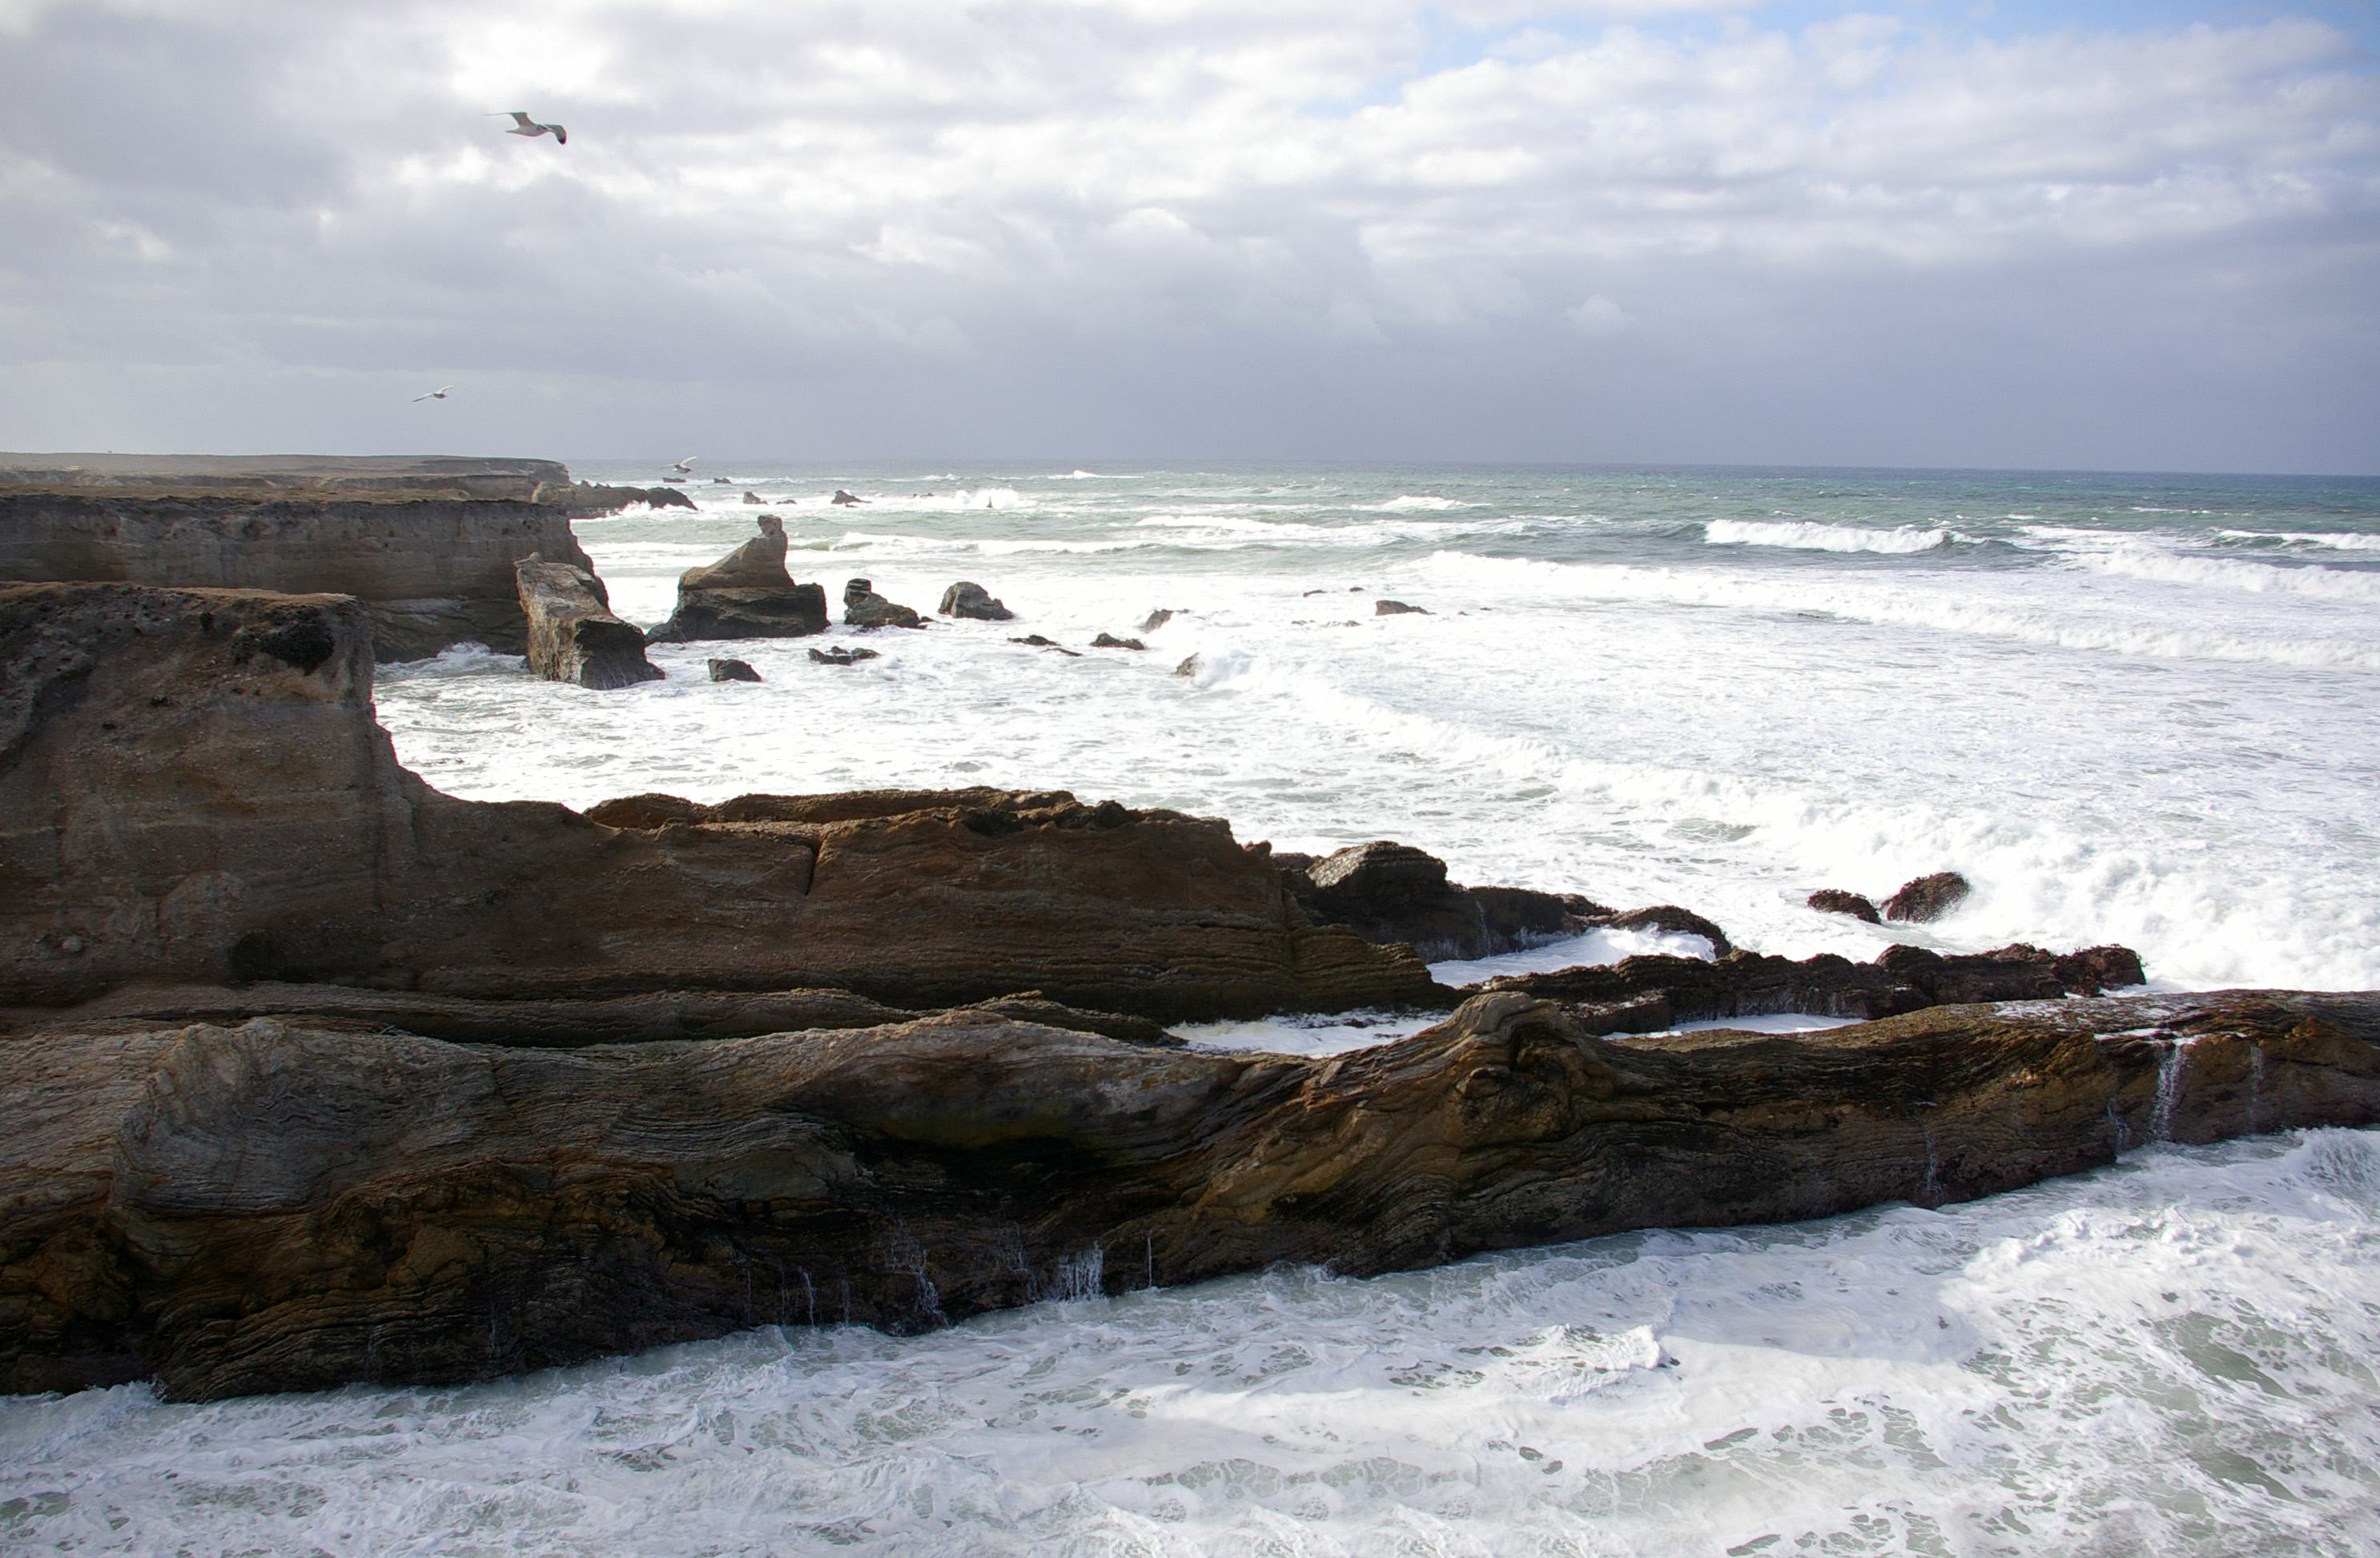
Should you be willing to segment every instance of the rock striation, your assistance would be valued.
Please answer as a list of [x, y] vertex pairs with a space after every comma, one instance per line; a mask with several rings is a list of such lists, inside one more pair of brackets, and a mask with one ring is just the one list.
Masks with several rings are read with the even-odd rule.
[[794, 582], [785, 566], [788, 546], [781, 519], [765, 513], [757, 520], [759, 534], [715, 564], [685, 572], [680, 577], [675, 609], [669, 619], [645, 634], [649, 643], [801, 636], [823, 633], [829, 624], [823, 586]]
[[549, 461], [426, 458], [175, 458], [83, 455], [0, 455], [0, 582], [81, 581], [353, 595], [368, 604], [377, 654], [388, 661], [426, 658], [456, 642], [478, 641], [504, 653], [526, 653], [526, 625], [516, 592], [514, 564], [531, 554], [592, 571], [570, 527], [571, 515], [608, 512], [635, 501], [683, 501], [683, 494], [572, 485], [565, 467]]
[[1427, 961], [1486, 957], [1581, 934], [1612, 919], [1613, 912], [1583, 897], [1506, 888], [1469, 888], [1449, 882], [1446, 864], [1412, 846], [1383, 840], [1349, 847], [1321, 859], [1285, 851], [1273, 855], [1288, 892], [1319, 923], [1341, 925], [1377, 944], [1409, 944]]
[[759, 991], [832, 986], [915, 1011], [1036, 990], [1067, 1006], [1170, 1021], [1434, 1003], [1443, 999], [1413, 953], [1313, 924], [1287, 896], [1270, 860], [1238, 844], [1223, 821], [1076, 801], [1067, 792], [974, 791], [739, 799], [713, 808], [679, 802], [637, 813], [454, 800], [400, 767], [372, 715], [369, 617], [350, 598], [94, 585], [0, 586], [0, 1005], [63, 1006], [130, 984], [306, 982], [480, 998], [581, 998], [668, 990]]
[[519, 598], [528, 625], [527, 654], [529, 670], [541, 677], [599, 690], [613, 690], [662, 678], [664, 673], [649, 663], [643, 633], [612, 613], [604, 586], [590, 570], [545, 561], [534, 553], [516, 565]]
[[1894, 1200], [1936, 1206], [2108, 1163], [2128, 1144], [2380, 1118], [2380, 996], [2255, 993], [1949, 1007], [1809, 1037], [1718, 1032], [1646, 1041], [1596, 1038], [1553, 1003], [1516, 990], [1484, 994], [1415, 1037], [1336, 1058], [1158, 1050], [976, 1008], [880, 1027], [578, 1051], [467, 1045], [284, 1019], [45, 1033], [0, 1044], [11, 1129], [0, 1138], [0, 1390], [63, 1390], [150, 1377], [169, 1400], [382, 1382], [461, 1382], [763, 1325], [863, 1322], [906, 1331], [1048, 1297], [1088, 1297], [1309, 1261], [1352, 1275], [1439, 1264], [1477, 1251], [1639, 1228], [1812, 1218]]

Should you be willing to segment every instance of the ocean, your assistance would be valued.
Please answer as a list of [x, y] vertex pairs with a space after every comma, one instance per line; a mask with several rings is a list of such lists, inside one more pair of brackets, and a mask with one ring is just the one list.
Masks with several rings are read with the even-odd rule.
[[[995, 784], [1229, 817], [1240, 838], [1310, 852], [1391, 838], [1440, 855], [1456, 879], [1692, 907], [1756, 950], [1869, 959], [1894, 938], [1952, 949], [2127, 943], [2159, 989], [2380, 986], [2380, 480], [2120, 475], [1669, 469], [800, 465], [700, 460], [689, 511], [638, 509], [577, 525], [622, 616], [649, 624], [669, 613], [675, 576], [782, 519], [795, 576], [932, 610], [953, 581], [981, 583], [1017, 617], [830, 636], [880, 652], [852, 668], [812, 664], [810, 639], [657, 647], [667, 681], [602, 694], [528, 679], [517, 659], [472, 648], [379, 672], [378, 699], [401, 760], [455, 795], [559, 800]], [[2106, 1171], [1937, 1213], [1904, 1207], [1779, 1228], [1633, 1235], [1358, 1282], [1307, 1269], [990, 1316], [923, 1337], [773, 1329], [463, 1390], [370, 1389], [194, 1407], [160, 1406], [144, 1387], [0, 1402], [0, 1549], [85, 1552], [1594, 1554], [2372, 1552], [2380, 1536], [2380, 1131], [2309, 1131], [2205, 1149], [2145, 1146]], [[1976, 890], [1944, 921], [1883, 929], [1805, 907], [1819, 887], [1869, 894], [1952, 868]], [[1200, 1044], [1329, 1052], [1413, 1030], [1410, 1014], [1187, 1029]], [[1439, 972], [1449, 981], [1707, 943], [1606, 933]], [[587, 462], [577, 477], [650, 485], [665, 463]], [[749, 660], [759, 684], [709, 682], [712, 655]]]

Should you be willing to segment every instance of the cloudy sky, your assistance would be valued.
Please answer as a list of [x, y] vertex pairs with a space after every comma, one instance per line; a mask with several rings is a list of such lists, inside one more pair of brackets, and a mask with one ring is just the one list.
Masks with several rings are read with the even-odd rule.
[[[2380, 472], [2380, 21], [2370, 0], [2230, 4], [1551, 0], [0, 0], [0, 449], [505, 452], [585, 458], [686, 453], [808, 457], [1656, 461]], [[569, 145], [502, 134], [514, 107], [568, 127]]]

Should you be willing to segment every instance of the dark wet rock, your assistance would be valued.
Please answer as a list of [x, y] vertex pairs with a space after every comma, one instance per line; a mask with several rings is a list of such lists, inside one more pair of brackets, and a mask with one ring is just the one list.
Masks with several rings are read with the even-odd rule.
[[658, 487], [646, 489], [646, 500], [650, 506], [657, 508], [674, 506], [698, 511], [698, 507], [688, 494], [670, 487]]
[[1173, 670], [1172, 675], [1185, 677], [1194, 677], [1200, 668], [1200, 657], [1195, 653], [1178, 663]]
[[1598, 1038], [1555, 1002], [1495, 991], [1412, 1038], [1330, 1058], [1156, 1049], [978, 1008], [865, 1029], [823, 1029], [713, 1043], [561, 1050], [469, 1045], [295, 1018], [72, 1030], [0, 1045], [0, 1093], [11, 1105], [0, 1168], [0, 1391], [65, 1390], [148, 1379], [167, 1401], [373, 1383], [450, 1384], [773, 1325], [868, 1324], [905, 1333], [1055, 1296], [1130, 1293], [1297, 1262], [1354, 1277], [1632, 1229], [1813, 1219], [1896, 1202], [1933, 1207], [2108, 1164], [2124, 1145], [2380, 1119], [2380, 996], [2250, 993], [1944, 1008], [1820, 1034]]
[[2095, 995], [2103, 991], [2137, 986], [2146, 984], [2146, 976], [2139, 955], [2129, 948], [2108, 945], [2082, 949], [2054, 959], [2054, 971], [2060, 984], [2069, 992]]
[[1848, 891], [1829, 888], [1817, 890], [1807, 897], [1806, 905], [1814, 910], [1848, 915], [1869, 924], [1881, 924], [1881, 917], [1876, 905], [1865, 897]]
[[1426, 609], [1413, 606], [1391, 599], [1382, 598], [1375, 603], [1375, 616], [1385, 616], [1400, 614], [1430, 614]]
[[1723, 958], [1734, 948], [1720, 927], [1702, 915], [1675, 905], [1658, 905], [1613, 914], [1601, 922], [1605, 927], [1622, 930], [1699, 936], [1709, 941], [1716, 955]]
[[1014, 644], [1054, 650], [1069, 658], [1082, 658], [1079, 652], [1068, 649], [1043, 635], [1038, 634], [1016, 637], [1012, 637], [1009, 641]]
[[1140, 624], [1138, 631], [1142, 633], [1151, 633], [1166, 624], [1177, 613], [1170, 609], [1154, 610]]
[[669, 620], [646, 634], [650, 644], [802, 636], [824, 632], [828, 624], [824, 589], [818, 584], [796, 584], [786, 570], [787, 542], [781, 519], [770, 514], [757, 517], [759, 534], [715, 564], [685, 572], [679, 579], [676, 607]]
[[856, 496], [844, 489], [838, 489], [830, 501], [833, 505], [844, 506], [865, 504], [869, 501]]
[[1926, 924], [1940, 918], [1971, 894], [1971, 885], [1960, 873], [1946, 871], [1915, 878], [1905, 884], [1881, 906], [1886, 920]]
[[913, 609], [892, 602], [873, 590], [871, 581], [864, 577], [848, 580], [844, 593], [844, 624], [863, 628], [892, 627], [917, 628], [923, 625], [920, 616]]
[[1427, 961], [1486, 957], [1583, 933], [1610, 912], [1583, 897], [1507, 888], [1471, 888], [1449, 882], [1444, 863], [1413, 847], [1382, 840], [1344, 849], [1320, 860], [1284, 851], [1271, 856], [1288, 891], [1318, 923], [1344, 926], [1376, 945], [1408, 944]]
[[534, 554], [516, 564], [520, 601], [528, 626], [527, 640], [528, 668], [539, 676], [599, 690], [613, 690], [664, 677], [646, 658], [644, 634], [611, 612], [603, 585], [591, 572], [565, 563], [549, 563]]
[[993, 1013], [1012, 1021], [1034, 1023], [1072, 1032], [1094, 1033], [1123, 1043], [1149, 1048], [1183, 1048], [1186, 1042], [1157, 1022], [1126, 1014], [1087, 1011], [1046, 999], [1039, 991], [1030, 991], [974, 1004], [973, 1009]]
[[743, 501], [747, 505], [759, 505], [764, 504], [766, 501], [762, 499], [754, 491], [747, 489], [743, 493]]
[[1147, 645], [1137, 638], [1119, 638], [1103, 632], [1096, 636], [1092, 643], [1093, 647], [1113, 648], [1138, 651], [1146, 651]]
[[710, 679], [715, 682], [759, 682], [763, 679], [747, 661], [734, 658], [711, 658], [707, 663]]
[[839, 646], [824, 650], [811, 648], [808, 652], [812, 662], [847, 667], [857, 662], [879, 658], [879, 652], [869, 648], [856, 646]]
[[992, 597], [978, 584], [963, 581], [948, 586], [938, 610], [941, 615], [971, 620], [996, 621], [1012, 621], [1014, 615], [1001, 600]]
[[1738, 949], [1714, 961], [1665, 956], [1634, 956], [1616, 964], [1493, 978], [1479, 989], [1513, 990], [1560, 1001], [1595, 1032], [1652, 1032], [1682, 1023], [1792, 1012], [1871, 1021], [1944, 1005], [2017, 1000], [2054, 1000], [2069, 995], [2092, 995], [2120, 983], [2141, 984], [2138, 956], [2125, 948], [2099, 947], [2062, 957], [2019, 943], [1989, 953], [1945, 955], [1912, 946], [1888, 947], [1874, 962], [1861, 964], [1829, 953], [1796, 961]]

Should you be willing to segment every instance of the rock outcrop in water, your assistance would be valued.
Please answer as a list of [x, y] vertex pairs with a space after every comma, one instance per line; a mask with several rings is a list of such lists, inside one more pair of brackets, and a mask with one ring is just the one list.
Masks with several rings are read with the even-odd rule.
[[141, 457], [0, 455], [0, 582], [79, 581], [354, 595], [367, 604], [378, 657], [391, 661], [426, 658], [456, 642], [478, 641], [505, 654], [526, 652], [526, 625], [516, 588], [515, 563], [532, 554], [592, 571], [570, 527], [571, 515], [607, 512], [635, 501], [683, 501], [683, 493], [573, 485], [562, 465], [538, 460]]
[[379, 1382], [463, 1381], [766, 1324], [858, 1322], [907, 1330], [1051, 1296], [1087, 1297], [1308, 1261], [1351, 1274], [1432, 1265], [1484, 1250], [1641, 1227], [1812, 1218], [1891, 1200], [1939, 1205], [2108, 1163], [2124, 1144], [2380, 1117], [2380, 996], [2250, 994], [1946, 1008], [1811, 1038], [1723, 1033], [1638, 1042], [1593, 1038], [1551, 1003], [1515, 991], [1485, 995], [1416, 1037], [1333, 1059], [1158, 1051], [975, 1009], [877, 1028], [573, 1052], [473, 1045], [299, 1020], [57, 1031], [0, 1043], [11, 1129], [0, 1137], [0, 1390], [66, 1389], [150, 1376], [175, 1400]]
[[311, 982], [493, 998], [834, 986], [918, 1011], [1034, 990], [1071, 1006], [1172, 1021], [1432, 1003], [1439, 995], [1418, 959], [1309, 922], [1285, 896], [1270, 860], [1241, 846], [1222, 821], [1078, 803], [1066, 792], [955, 791], [743, 799], [639, 824], [601, 807], [590, 817], [545, 803], [468, 803], [440, 794], [398, 765], [372, 715], [366, 611], [351, 598], [89, 585], [0, 587], [0, 1005], [63, 1005], [135, 983]]
[[1347, 927], [1372, 943], [1413, 945], [1427, 961], [1480, 958], [1581, 934], [1611, 919], [1613, 912], [1583, 897], [1506, 888], [1469, 888], [1449, 882], [1446, 864], [1411, 846], [1383, 840], [1345, 848], [1323, 859], [1283, 851], [1276, 855], [1286, 890], [1318, 922]]
[[956, 618], [988, 621], [1010, 621], [1015, 616], [1002, 601], [990, 596], [984, 587], [972, 582], [961, 581], [953, 585], [945, 591], [939, 607], [939, 614]]
[[916, 628], [923, 625], [918, 613], [912, 609], [891, 601], [873, 590], [871, 581], [865, 578], [853, 578], [846, 583], [844, 598], [845, 624], [861, 628], [893, 627]]
[[646, 658], [644, 634], [611, 612], [604, 586], [591, 571], [563, 563], [548, 562], [534, 554], [515, 565], [520, 601], [528, 623], [527, 658], [529, 670], [538, 676], [598, 690], [615, 690], [664, 677]]
[[1957, 872], [1945, 871], [1912, 879], [1886, 900], [1881, 908], [1885, 920], [1928, 924], [1942, 917], [1970, 895], [1972, 888], [1966, 878]]
[[781, 519], [764, 514], [758, 521], [759, 534], [715, 564], [687, 571], [680, 576], [675, 608], [671, 617], [646, 634], [649, 643], [673, 643], [706, 640], [804, 636], [825, 632], [829, 623], [823, 586], [794, 582], [785, 566], [788, 546]]

